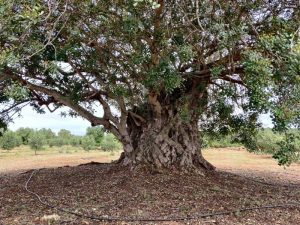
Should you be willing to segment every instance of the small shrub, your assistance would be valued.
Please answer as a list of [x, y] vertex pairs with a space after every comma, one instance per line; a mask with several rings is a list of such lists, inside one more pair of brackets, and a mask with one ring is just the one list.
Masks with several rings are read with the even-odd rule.
[[104, 137], [104, 131], [103, 127], [99, 126], [95, 126], [97, 127], [88, 127], [86, 133], [87, 136], [93, 136], [98, 147], [99, 146], [100, 146], [102, 141]]
[[16, 147], [21, 145], [22, 141], [20, 137], [14, 132], [10, 131], [6, 131], [1, 138], [1, 148], [5, 149], [6, 150], [10, 150]]
[[242, 145], [238, 143], [234, 143], [231, 136], [225, 136], [217, 137], [217, 138], [209, 136], [210, 135], [205, 135], [202, 140], [202, 147], [207, 148], [219, 148], [234, 147], [238, 147]]
[[89, 136], [84, 136], [81, 141], [81, 145], [83, 148], [83, 149], [87, 151], [96, 149], [96, 144], [95, 140], [92, 136], [88, 135]]
[[75, 136], [71, 138], [70, 143], [73, 147], [81, 146], [80, 145], [81, 141], [80, 137]]
[[121, 147], [120, 144], [112, 134], [106, 134], [101, 144], [101, 149], [104, 151], [114, 151], [120, 148]]
[[70, 131], [69, 131], [65, 129], [61, 129], [58, 133], [58, 138], [64, 141], [63, 142], [64, 144], [62, 145], [66, 145], [70, 144], [70, 140], [72, 137], [73, 136]]
[[33, 149], [35, 152], [35, 156], [37, 153], [37, 151], [42, 149], [45, 143], [45, 139], [44, 136], [37, 132], [35, 132], [29, 140], [29, 143], [28, 143], [32, 150]]
[[37, 131], [37, 132], [44, 137], [45, 141], [45, 144], [49, 144], [49, 143], [51, 139], [55, 138], [56, 134], [55, 136], [55, 133], [50, 129], [43, 128]]
[[16, 132], [17, 135], [21, 138], [22, 142], [22, 144], [27, 145], [28, 145], [28, 142], [30, 138], [34, 132], [34, 129], [28, 128], [19, 128]]
[[57, 137], [57, 138], [50, 139], [49, 142], [49, 146], [52, 147], [63, 147], [61, 146], [65, 145], [65, 141], [61, 138]]

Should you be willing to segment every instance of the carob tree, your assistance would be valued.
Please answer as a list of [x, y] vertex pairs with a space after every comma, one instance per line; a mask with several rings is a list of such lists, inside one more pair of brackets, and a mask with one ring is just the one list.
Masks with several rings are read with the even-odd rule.
[[[0, 79], [2, 120], [7, 121], [25, 105], [29, 104], [40, 112], [47, 108], [52, 111], [65, 106], [69, 107], [71, 116], [82, 116], [94, 126], [102, 126], [114, 134], [123, 145], [124, 151], [119, 162], [132, 168], [144, 165], [154, 169], [177, 169], [185, 171], [198, 171], [215, 168], [201, 155], [201, 133], [205, 130], [224, 133], [235, 132], [238, 141], [244, 142], [249, 149], [255, 148], [255, 132], [258, 125], [258, 116], [263, 113], [270, 113], [274, 125], [274, 129], [288, 133], [288, 128], [299, 126], [300, 93], [299, 88], [300, 80], [299, 1], [257, 0], [250, 1], [180, 0], [92, 0], [34, 1], [9, 0], [0, 2]], [[295, 152], [290, 143], [285, 145], [274, 156], [279, 159], [281, 164], [288, 164]], [[103, 115], [96, 109], [102, 107]]]

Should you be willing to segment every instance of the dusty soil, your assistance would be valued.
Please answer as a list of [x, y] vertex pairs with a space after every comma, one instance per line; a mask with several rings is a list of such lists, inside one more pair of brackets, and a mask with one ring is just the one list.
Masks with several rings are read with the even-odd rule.
[[[249, 154], [242, 149], [226, 150], [228, 151], [214, 149], [205, 152], [206, 157], [210, 159], [219, 169], [215, 172], [206, 173], [205, 176], [180, 174], [176, 173], [168, 174], [153, 174], [143, 171], [135, 173], [111, 164], [89, 164], [80, 166], [53, 168], [44, 169], [36, 172], [28, 184], [29, 189], [37, 193], [49, 204], [74, 212], [95, 217], [131, 219], [169, 219], [172, 221], [158, 222], [129, 222], [123, 221], [103, 222], [79, 217], [47, 207], [39, 203], [36, 197], [25, 191], [24, 186], [33, 172], [23, 173], [1, 173], [0, 178], [0, 224], [117, 224], [237, 224], [300, 224], [300, 165], [295, 165], [285, 170], [279, 167], [267, 156]], [[264, 209], [242, 212], [242, 208], [293, 203], [298, 203], [298, 205], [286, 208]], [[228, 215], [222, 215], [191, 220], [175, 220], [215, 212], [232, 211], [236, 212]], [[46, 220], [49, 215], [58, 215], [56, 221], [50, 219]], [[232, 159], [241, 163], [232, 164]]]
[[296, 182], [296, 183], [300, 183], [300, 164], [295, 163], [287, 167], [278, 166], [277, 161], [273, 159], [271, 155], [261, 154], [257, 154], [251, 153], [242, 148], [236, 147], [238, 148], [224, 148], [208, 149], [203, 152], [206, 159], [216, 166], [218, 170], [224, 171], [231, 172], [253, 178], [257, 178], [258, 180], [267, 181], [284, 184]]
[[6, 151], [0, 150], [0, 174], [14, 173], [23, 172], [31, 169], [48, 168], [52, 168], [64, 166], [68, 165], [71, 166], [75, 166], [80, 164], [87, 163], [93, 161], [110, 163], [110, 162], [119, 158], [120, 152], [109, 153], [105, 152], [95, 151], [87, 152], [82, 150], [77, 152], [63, 153], [59, 153], [55, 150], [51, 150], [38, 152], [38, 156], [33, 154], [32, 150], [21, 147], [21, 148], [13, 150], [7, 153]]

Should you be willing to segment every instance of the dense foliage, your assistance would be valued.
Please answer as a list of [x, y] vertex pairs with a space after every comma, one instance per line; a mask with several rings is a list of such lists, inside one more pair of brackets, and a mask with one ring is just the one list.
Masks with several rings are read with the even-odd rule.
[[87, 151], [94, 149], [95, 149], [96, 143], [95, 139], [90, 135], [83, 137], [81, 141], [83, 149]]
[[21, 138], [13, 132], [9, 131], [4, 133], [0, 140], [0, 147], [6, 150], [10, 150], [16, 147], [21, 145]]
[[[166, 167], [176, 164], [192, 167], [197, 160], [207, 168], [207, 164], [195, 150], [199, 147], [196, 127], [199, 121], [200, 130], [223, 134], [236, 133], [236, 139], [244, 144], [250, 149], [256, 149], [255, 138], [259, 124], [256, 120], [261, 113], [270, 113], [276, 131], [287, 134], [275, 156], [282, 164], [288, 163], [290, 158], [297, 152], [293, 149], [294, 138], [288, 132], [289, 128], [300, 127], [300, 48], [299, 33], [300, 9], [298, 0], [283, 1], [273, 0], [234, 1], [162, 0], [152, 1], [148, 0], [58, 1], [29, 1], [9, 0], [0, 2], [0, 92], [1, 114], [0, 124], [4, 121], [9, 122], [12, 117], [22, 106], [29, 104], [41, 114], [46, 108], [51, 111], [64, 106], [70, 107], [70, 116], [80, 116], [90, 121], [92, 125], [101, 125], [114, 134], [123, 145], [125, 153], [124, 162], [129, 164], [148, 163]], [[101, 117], [96, 109], [100, 105], [104, 113]]]
[[102, 143], [104, 135], [104, 131], [103, 127], [97, 126], [99, 127], [91, 127], [87, 128], [86, 135], [88, 136], [92, 136], [92, 137], [95, 141], [95, 145], [100, 145]]
[[113, 151], [115, 149], [120, 149], [121, 147], [120, 143], [118, 142], [114, 136], [114, 135], [111, 134], [107, 134], [103, 140], [101, 144], [101, 149], [104, 151]]

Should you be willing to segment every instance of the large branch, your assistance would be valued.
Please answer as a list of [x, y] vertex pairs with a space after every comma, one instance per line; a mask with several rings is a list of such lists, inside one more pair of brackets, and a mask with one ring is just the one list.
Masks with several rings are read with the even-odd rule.
[[93, 114], [78, 104], [73, 102], [70, 98], [64, 96], [58, 92], [54, 90], [33, 84], [24, 80], [19, 77], [17, 77], [18, 80], [26, 85], [26, 87], [32, 91], [36, 91], [41, 92], [50, 96], [51, 96], [60, 103], [70, 108], [76, 112], [81, 116], [91, 122], [92, 126], [96, 126], [101, 125], [103, 126], [110, 131], [120, 140], [122, 140], [122, 136], [119, 131], [115, 126], [111, 124], [110, 120], [106, 118], [102, 118], [94, 116]]
[[25, 80], [20, 76], [14, 74], [10, 72], [10, 73], [5, 75], [6, 77], [10, 77], [10, 78], [19, 82], [24, 86], [26, 86], [30, 91], [35, 92], [35, 91], [40, 92], [53, 97], [56, 101], [70, 108], [75, 111], [81, 116], [89, 121], [93, 125], [104, 125], [102, 126], [107, 127], [110, 125], [109, 121], [99, 117], [94, 116], [93, 114], [78, 104], [74, 102], [68, 97], [64, 96], [58, 92], [58, 91], [41, 86], [32, 83]]
[[40, 86], [27, 82], [26, 83], [27, 88], [33, 91], [36, 91], [41, 92], [53, 97], [56, 100], [66, 106], [67, 106], [75, 111], [80, 115], [95, 125], [104, 125], [108, 122], [102, 118], [97, 117], [76, 103], [72, 102], [69, 98], [62, 95], [58, 92], [54, 90], [53, 90]]
[[238, 80], [233, 78], [229, 76], [222, 76], [220, 79], [230, 82], [235, 84], [239, 84], [240, 85], [245, 86], [245, 84], [242, 80]]

